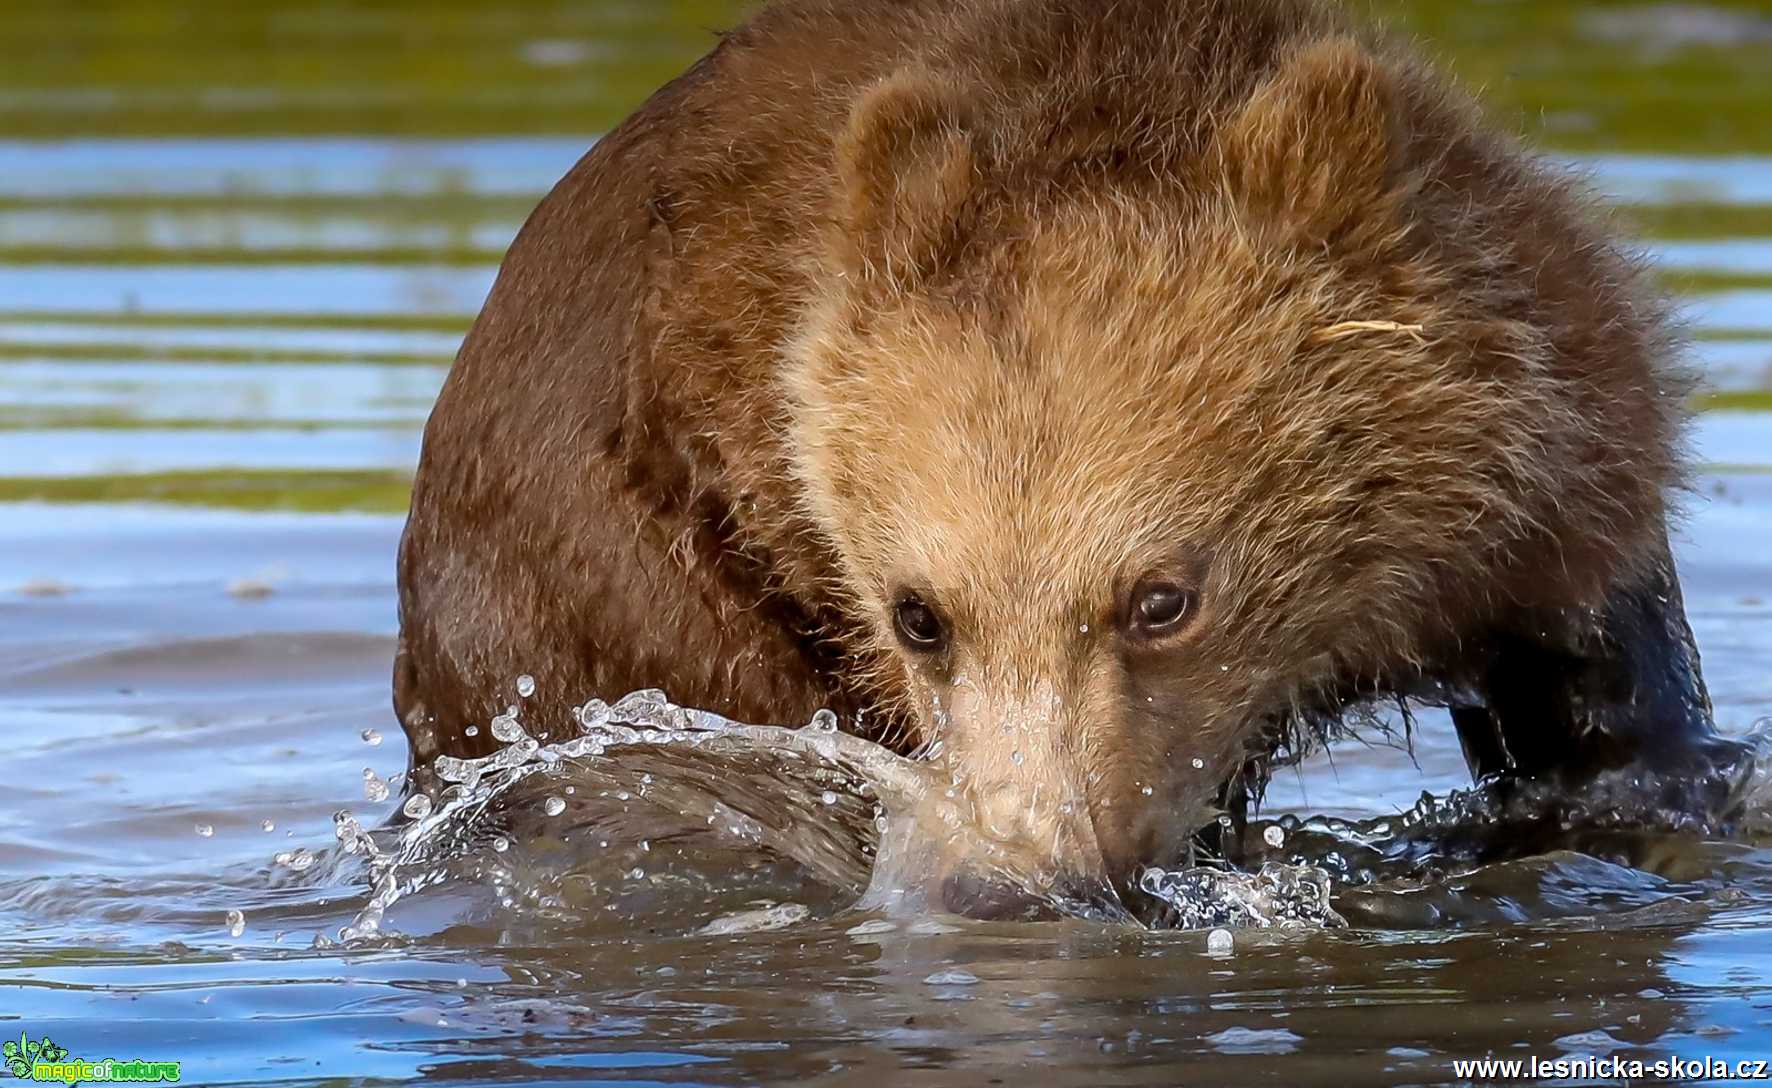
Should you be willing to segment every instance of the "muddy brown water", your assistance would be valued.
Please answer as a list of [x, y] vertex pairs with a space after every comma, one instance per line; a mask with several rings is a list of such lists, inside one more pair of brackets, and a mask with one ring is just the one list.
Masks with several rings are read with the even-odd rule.
[[[419, 426], [502, 249], [531, 205], [601, 131], [699, 51], [738, 5], [237, 5], [188, 1], [12, 10], [0, 26], [0, 424], [0, 1040], [49, 1038], [76, 1057], [180, 1061], [183, 1083], [441, 1083], [1422, 1084], [1499, 1082], [1457, 1060], [1592, 1058], [1741, 1062], [1772, 1058], [1772, 847], [1763, 800], [1736, 835], [1617, 833], [1554, 838], [1541, 854], [1482, 865], [1420, 845], [1420, 800], [1468, 785], [1450, 726], [1425, 712], [1409, 750], [1370, 736], [1279, 774], [1261, 814], [1283, 842], [1265, 853], [1327, 872], [1343, 928], [1236, 929], [1227, 952], [1200, 930], [1164, 931], [1083, 919], [1011, 925], [854, 905], [872, 879], [876, 792], [809, 759], [790, 764], [750, 748], [624, 749], [560, 759], [409, 840], [372, 830], [399, 893], [368, 929], [377, 869], [339, 845], [337, 812], [375, 830], [395, 818], [405, 755], [386, 689], [395, 623], [391, 560]], [[1694, 437], [1703, 470], [1677, 548], [1720, 724], [1741, 736], [1772, 707], [1772, 133], [1772, 14], [1763, 5], [1493, 4], [1383, 4], [1524, 127], [1621, 201], [1684, 299], [1710, 386]], [[1454, 818], [1432, 826], [1448, 844], [1473, 828]]]

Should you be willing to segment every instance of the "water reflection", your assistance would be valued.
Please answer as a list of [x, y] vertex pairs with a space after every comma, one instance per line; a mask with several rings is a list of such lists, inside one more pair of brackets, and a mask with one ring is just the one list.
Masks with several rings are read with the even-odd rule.
[[264, 196], [323, 196], [482, 197], [506, 195], [532, 196], [547, 190], [583, 154], [592, 140], [586, 136], [521, 138], [402, 139], [253, 137], [248, 139], [79, 139], [51, 142], [0, 141], [0, 159], [9, 165], [0, 186], [0, 197], [58, 200], [125, 195], [138, 207], [155, 198], [214, 196], [234, 201]]
[[151, 265], [128, 267], [75, 263], [47, 265], [0, 265], [0, 309], [15, 311], [178, 313], [198, 312], [339, 315], [465, 314], [476, 311], [493, 282], [491, 267], [438, 265], [217, 265], [213, 266]]
[[[1579, 851], [1341, 890], [1354, 931], [1237, 934], [1230, 956], [1208, 955], [1204, 936], [1069, 922], [1022, 926], [846, 913], [867, 860], [835, 835], [797, 861], [754, 841], [778, 795], [710, 764], [665, 759], [569, 781], [538, 779], [452, 862], [456, 879], [405, 895], [388, 918], [406, 937], [314, 949], [357, 919], [365, 900], [358, 859], [331, 852], [336, 809], [378, 825], [400, 801], [365, 802], [362, 771], [395, 777], [405, 761], [386, 709], [397, 519], [335, 512], [399, 508], [423, 410], [491, 280], [497, 253], [542, 192], [614, 121], [702, 50], [743, 4], [718, 0], [499, 6], [172, 3], [18, 8], [0, 30], [0, 488], [29, 476], [32, 498], [109, 498], [110, 504], [7, 502], [0, 520], [0, 734], [8, 741], [7, 788], [0, 796], [0, 983], [6, 1010], [85, 1053], [181, 1057], [190, 1083], [309, 1081], [317, 1077], [735, 1082], [888, 1077], [895, 1083], [1443, 1083], [1452, 1057], [1600, 1052], [1761, 1057], [1772, 1026], [1766, 967], [1772, 876], [1760, 839], [1584, 841]], [[1771, 712], [1772, 579], [1763, 542], [1771, 529], [1772, 177], [1766, 39], [1745, 6], [1381, 2], [1489, 98], [1494, 114], [1538, 134], [1624, 203], [1684, 296], [1706, 377], [1738, 397], [1700, 421], [1696, 447], [1715, 466], [1694, 497], [1680, 560], [1721, 723], [1737, 733]], [[1382, 818], [1465, 780], [1450, 728], [1426, 720], [1413, 752], [1348, 745], [1277, 781], [1267, 812]], [[808, 783], [800, 828], [871, 828], [871, 801]], [[654, 775], [645, 803], [621, 812], [628, 771]], [[296, 874], [271, 859], [300, 848], [322, 860]], [[808, 916], [777, 931], [766, 912], [791, 905]], [[132, 505], [139, 499], [307, 513]], [[722, 917], [743, 933], [693, 936]], [[361, 470], [320, 486], [322, 465]]]

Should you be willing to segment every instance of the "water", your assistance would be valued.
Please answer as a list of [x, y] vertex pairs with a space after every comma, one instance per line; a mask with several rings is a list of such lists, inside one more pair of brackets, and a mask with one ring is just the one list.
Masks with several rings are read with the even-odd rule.
[[[909, 910], [893, 877], [915, 866], [892, 801], [918, 789], [919, 774], [826, 731], [747, 733], [695, 715], [669, 728], [708, 738], [545, 756], [555, 737], [476, 785], [478, 802], [426, 797], [398, 831], [406, 757], [386, 689], [394, 633], [392, 553], [421, 422], [507, 241], [537, 197], [604, 128], [703, 48], [730, 5], [619, 3], [517, 8], [187, 3], [98, 17], [73, 6], [10, 11], [0, 31], [0, 490], [0, 736], [9, 741], [0, 801], [0, 1037], [48, 1035], [77, 1056], [181, 1060], [187, 1083], [359, 1081], [733, 1083], [868, 1076], [923, 1083], [1448, 1082], [1454, 1057], [1595, 1055], [1760, 1058], [1772, 1053], [1772, 859], [1763, 798], [1737, 834], [1589, 829], [1502, 860], [1472, 860], [1466, 776], [1448, 722], [1424, 712], [1410, 752], [1375, 735], [1279, 775], [1248, 838], [1247, 875], [1191, 870], [1147, 875], [1188, 931], [1087, 919], [985, 924]], [[1615, 193], [1684, 298], [1710, 386], [1695, 441], [1704, 468], [1677, 548], [1720, 724], [1739, 735], [1772, 712], [1772, 203], [1768, 17], [1758, 6], [1388, 4], [1512, 118]], [[499, 730], [526, 751], [521, 711]]]

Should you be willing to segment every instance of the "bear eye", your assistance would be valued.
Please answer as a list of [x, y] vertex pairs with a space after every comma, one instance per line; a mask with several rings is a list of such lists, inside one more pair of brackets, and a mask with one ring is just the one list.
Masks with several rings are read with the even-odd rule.
[[945, 632], [942, 622], [934, 610], [915, 595], [907, 595], [899, 600], [894, 610], [895, 627], [902, 641], [912, 650], [926, 653], [939, 649], [944, 641]]
[[1147, 583], [1139, 586], [1134, 592], [1130, 617], [1132, 627], [1139, 634], [1149, 636], [1166, 634], [1178, 627], [1193, 611], [1194, 595], [1182, 587], [1169, 583]]

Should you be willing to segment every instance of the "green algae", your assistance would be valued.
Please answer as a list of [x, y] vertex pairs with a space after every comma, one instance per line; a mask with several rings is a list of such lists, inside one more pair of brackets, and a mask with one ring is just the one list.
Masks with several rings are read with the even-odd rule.
[[1764, 327], [1747, 327], [1708, 326], [1691, 330], [1690, 335], [1693, 340], [1700, 342], [1734, 343], [1765, 341], [1772, 350], [1772, 328]]
[[281, 419], [227, 417], [178, 417], [166, 418], [146, 417], [121, 411], [0, 406], [0, 432], [63, 430], [146, 431], [210, 431], [233, 432], [268, 431], [361, 431], [366, 430], [409, 431], [421, 429], [426, 421], [422, 418], [394, 419], [335, 419], [323, 418]]
[[398, 366], [448, 367], [451, 357], [424, 352], [355, 351], [334, 352], [287, 348], [257, 348], [181, 345], [142, 345], [107, 342], [54, 342], [0, 341], [0, 360], [49, 360], [68, 363], [140, 363], [144, 364], [187, 363], [226, 365], [296, 364], [309, 365]]
[[[308, 134], [428, 135], [557, 134], [605, 131], [716, 43], [716, 29], [732, 26], [757, 5], [741, 0], [675, 0], [670, 4], [434, 5], [405, 0], [366, 5], [340, 0], [239, 4], [226, 0], [170, 0], [152, 5], [94, 0], [76, 5], [14, 6], [0, 26], [0, 133], [16, 137]], [[1561, 148], [1704, 153], [1724, 147], [1736, 152], [1772, 150], [1771, 36], [1752, 32], [1765, 7], [1750, 0], [1710, 0], [1706, 7], [1734, 14], [1748, 30], [1734, 38], [1682, 42], [1659, 34], [1651, 16], [1637, 32], [1620, 35], [1599, 25], [1641, 4], [1479, 4], [1461, 0], [1373, 0], [1358, 5], [1441, 58], [1463, 82], [1481, 91], [1493, 115], [1548, 145]]]
[[1711, 391], [1696, 397], [1695, 407], [1702, 411], [1732, 411], [1765, 412], [1772, 411], [1772, 389]]
[[1627, 204], [1619, 207], [1620, 219], [1642, 236], [1659, 240], [1709, 241], [1742, 238], [1759, 238], [1772, 240], [1772, 205], [1751, 203], [1738, 204], [1695, 201], [1676, 201], [1662, 204]]
[[170, 0], [150, 5], [118, 0], [85, 0], [77, 5], [14, 5], [0, 25], [0, 132], [22, 137], [305, 134], [343, 133], [460, 136], [488, 133], [559, 133], [603, 130], [716, 43], [715, 29], [738, 21], [745, 6], [725, 0], [675, 0], [669, 5], [622, 3], [523, 5], [438, 5], [405, 0], [366, 5], [343, 0], [241, 4], [228, 0]]
[[[170, 0], [156, 5], [94, 0], [78, 5], [15, 7], [0, 24], [0, 139], [154, 137], [442, 137], [564, 135], [590, 142], [715, 43], [714, 29], [733, 25], [753, 5], [746, 0], [678, 0], [668, 5], [629, 0], [579, 5], [421, 5], [415, 0], [234, 3], [229, 0]], [[1643, 4], [1477, 4], [1462, 0], [1354, 0], [1446, 64], [1501, 123], [1554, 152], [1637, 152], [1677, 155], [1772, 153], [1772, 35], [1701, 44], [1604, 38], [1593, 21], [1650, 9]], [[97, 214], [113, 221], [97, 246], [0, 242], [0, 261], [16, 266], [377, 265], [492, 266], [502, 250], [475, 240], [526, 217], [541, 193], [480, 193], [448, 183], [434, 191], [401, 193], [393, 176], [384, 191], [333, 193], [257, 191], [249, 172], [229, 191], [197, 194], [24, 192], [0, 197], [0, 212]], [[246, 509], [403, 511], [410, 479], [404, 473], [217, 470], [115, 476], [0, 478], [0, 498], [63, 502], [156, 502]], [[436, 351], [351, 351], [102, 342], [29, 342], [29, 331], [18, 330], [0, 360], [138, 364], [146, 382], [159, 364], [447, 367], [451, 358]], [[463, 334], [473, 315], [207, 312], [3, 310], [0, 322], [110, 329], [292, 329]], [[348, 218], [372, 223], [386, 243], [363, 248], [149, 244], [154, 216], [267, 215], [299, 227]], [[145, 419], [129, 411], [68, 406], [0, 409], [0, 430], [202, 431], [404, 429], [420, 420]], [[1634, 233], [1654, 241], [1772, 238], [1772, 204], [1723, 204], [1697, 191], [1674, 203], [1623, 205], [1620, 218]], [[1686, 296], [1738, 290], [1772, 291], [1772, 271], [1663, 269], [1663, 283]], [[1693, 403], [1706, 411], [1772, 411], [1772, 390], [1709, 393]], [[1692, 330], [1700, 341], [1772, 344], [1772, 329], [1715, 327]], [[1757, 17], [1765, 6], [1743, 0], [1712, 0], [1706, 7]], [[398, 229], [415, 227], [439, 236], [437, 245], [407, 244]], [[404, 416], [418, 408], [404, 401], [387, 409]], [[299, 242], [327, 235], [278, 232]], [[1768, 471], [1758, 466], [1723, 466], [1718, 471]]]
[[[1682, 41], [1664, 32], [1666, 9], [1649, 3], [1471, 3], [1466, 0], [1375, 0], [1368, 7], [1396, 32], [1442, 61], [1461, 82], [1479, 94], [1490, 114], [1544, 146], [1577, 151], [1624, 151], [1699, 154], [1772, 151], [1772, 81], [1763, 77], [1772, 67], [1772, 34], [1767, 34], [1766, 6], [1753, 0], [1710, 0], [1703, 7], [1733, 18], [1743, 29], [1735, 38]], [[1617, 29], [1620, 18], [1635, 18], [1638, 26], [1626, 33]]]
[[282, 471], [218, 469], [100, 476], [58, 477], [0, 477], [0, 502], [105, 503], [146, 503], [262, 511], [403, 513], [408, 506], [412, 475], [403, 471], [379, 470]]
[[401, 265], [496, 266], [505, 254], [502, 248], [451, 245], [435, 246], [410, 245], [349, 248], [318, 246], [200, 246], [144, 245], [73, 246], [46, 244], [0, 245], [0, 263], [16, 265], [64, 264], [95, 264], [107, 266], [177, 265], [186, 266], [225, 265], [254, 266], [277, 265]]
[[121, 217], [142, 217], [152, 213], [209, 214], [273, 213], [297, 222], [316, 222], [345, 216], [369, 218], [380, 224], [404, 228], [427, 226], [470, 227], [490, 222], [505, 223], [523, 219], [533, 210], [538, 195], [476, 192], [465, 190], [437, 192], [270, 193], [235, 187], [224, 193], [146, 193], [0, 194], [0, 212], [39, 211], [105, 213]]
[[0, 310], [0, 325], [16, 323], [39, 325], [77, 325], [112, 328], [210, 328], [299, 329], [383, 332], [432, 332], [465, 334], [475, 315], [416, 313], [371, 314], [153, 311]]
[[1772, 290], [1772, 272], [1743, 271], [1697, 268], [1662, 268], [1658, 270], [1661, 281], [1671, 290], [1685, 295], [1701, 295], [1740, 290]]

